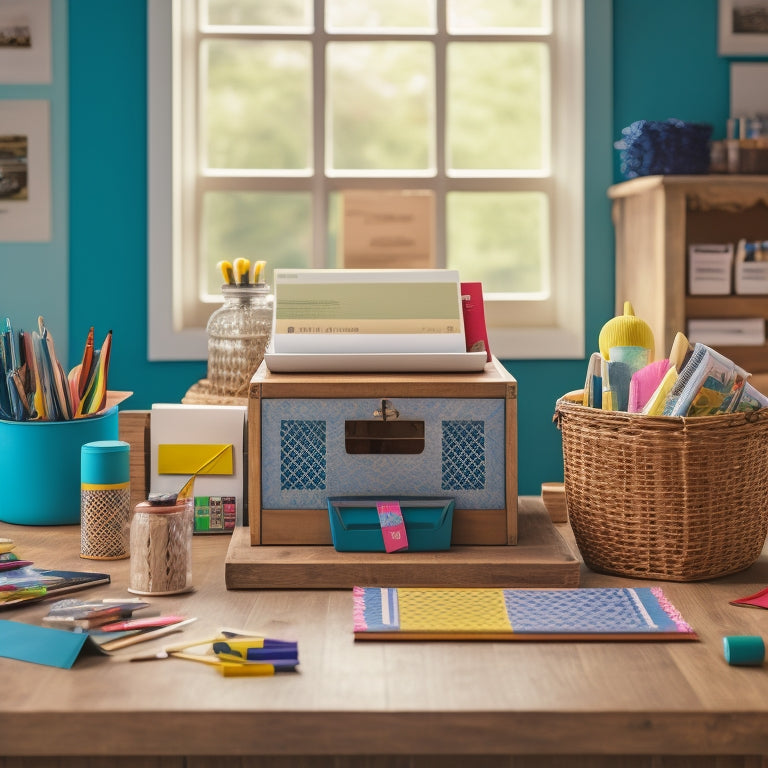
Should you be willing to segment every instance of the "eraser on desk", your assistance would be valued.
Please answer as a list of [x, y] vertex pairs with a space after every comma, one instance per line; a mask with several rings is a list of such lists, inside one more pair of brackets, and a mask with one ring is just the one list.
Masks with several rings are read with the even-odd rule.
[[727, 636], [723, 638], [723, 643], [725, 660], [731, 665], [746, 666], [758, 666], [763, 664], [765, 657], [765, 645], [762, 637], [745, 635], [743, 636]]

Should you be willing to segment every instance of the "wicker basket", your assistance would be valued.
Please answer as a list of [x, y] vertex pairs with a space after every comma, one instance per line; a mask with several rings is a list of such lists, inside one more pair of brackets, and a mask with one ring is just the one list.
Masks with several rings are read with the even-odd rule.
[[557, 402], [555, 419], [562, 433], [565, 493], [569, 518], [583, 561], [594, 571], [628, 577], [674, 581], [694, 581], [719, 577], [746, 569], [760, 557], [768, 528], [768, 410], [697, 418], [655, 417], [593, 409], [562, 398]]

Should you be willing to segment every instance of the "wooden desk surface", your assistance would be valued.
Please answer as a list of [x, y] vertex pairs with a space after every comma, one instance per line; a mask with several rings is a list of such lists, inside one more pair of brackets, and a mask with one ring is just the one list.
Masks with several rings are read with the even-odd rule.
[[[268, 678], [221, 678], [213, 668], [175, 659], [130, 664], [123, 659], [164, 645], [161, 639], [113, 653], [113, 658], [86, 657], [68, 671], [0, 658], [0, 767], [129, 765], [247, 767], [330, 766], [508, 766], [589, 765], [604, 766], [766, 766], [768, 761], [754, 756], [768, 755], [768, 669], [729, 667], [723, 659], [722, 636], [744, 634], [768, 635], [768, 611], [729, 606], [728, 601], [768, 585], [768, 553], [747, 572], [708, 583], [663, 585], [669, 597], [702, 637], [699, 643], [606, 642], [584, 643], [353, 643], [350, 591], [227, 591], [223, 577], [227, 537], [208, 536], [194, 539], [193, 577], [195, 593], [152, 599], [153, 607], [200, 618], [172, 640], [202, 638], [224, 626], [258, 630], [299, 642], [301, 672]], [[93, 597], [127, 596], [129, 561], [99, 562], [79, 559], [79, 527], [39, 528], [0, 524], [0, 536], [16, 539], [18, 552], [43, 567], [109, 571], [114, 583], [79, 593]], [[44, 603], [0, 612], [0, 618], [38, 624], [47, 610]], [[583, 568], [581, 586], [651, 584], [601, 576]], [[156, 760], [120, 758], [113, 756], [157, 756]], [[33, 756], [65, 756], [47, 762]], [[540, 504], [538, 499], [524, 498], [522, 504]], [[693, 755], [714, 756], [690, 762]]]

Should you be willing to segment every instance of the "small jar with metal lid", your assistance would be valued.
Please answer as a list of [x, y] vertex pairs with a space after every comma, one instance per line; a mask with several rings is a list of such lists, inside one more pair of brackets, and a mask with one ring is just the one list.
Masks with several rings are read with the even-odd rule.
[[224, 304], [212, 313], [207, 323], [208, 345], [208, 357], [207, 378], [211, 393], [220, 396], [247, 398], [250, 380], [262, 361], [271, 336], [274, 298], [267, 283], [253, 283], [249, 284], [222, 284]]
[[192, 557], [193, 513], [188, 502], [177, 502], [175, 498], [170, 503], [143, 501], [135, 507], [130, 530], [131, 565], [129, 592], [142, 595], [170, 595], [192, 590]]

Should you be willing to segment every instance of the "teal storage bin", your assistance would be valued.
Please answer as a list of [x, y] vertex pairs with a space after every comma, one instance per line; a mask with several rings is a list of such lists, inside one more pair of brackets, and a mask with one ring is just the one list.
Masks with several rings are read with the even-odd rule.
[[114, 407], [101, 416], [81, 418], [68, 421], [35, 421], [21, 422], [0, 420], [0, 487], [3, 493], [3, 502], [0, 506], [0, 521], [23, 525], [60, 525], [80, 523], [81, 449], [84, 444], [96, 441], [117, 440], [119, 433], [118, 408]]
[[451, 498], [357, 496], [353, 497], [328, 497], [327, 501], [333, 544], [336, 550], [349, 552], [366, 551], [384, 552], [385, 548], [377, 511], [376, 503], [384, 501], [399, 501], [408, 540], [408, 549], [402, 551], [432, 551], [445, 550], [450, 548], [455, 500]]

